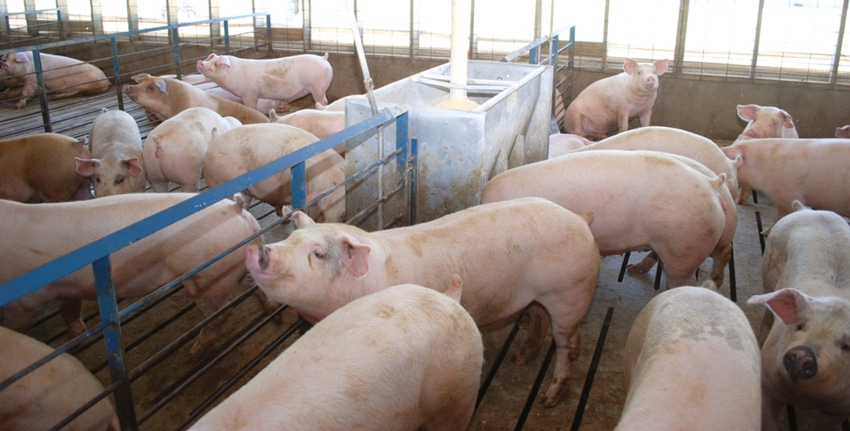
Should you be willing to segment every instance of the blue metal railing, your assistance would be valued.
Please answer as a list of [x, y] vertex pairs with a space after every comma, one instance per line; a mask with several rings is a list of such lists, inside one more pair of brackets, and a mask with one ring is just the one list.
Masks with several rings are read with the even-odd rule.
[[[391, 107], [376, 115], [306, 147], [206, 191], [34, 269], [0, 285], [0, 307], [18, 299], [83, 267], [91, 264], [94, 272], [101, 322], [54, 352], [0, 383], [1, 391], [33, 370], [84, 341], [103, 331], [106, 344], [113, 383], [105, 392], [114, 392], [122, 429], [136, 429], [135, 409], [121, 338], [121, 320], [152, 300], [145, 298], [119, 311], [109, 269], [109, 256], [117, 250], [168, 226], [281, 171], [291, 168], [292, 207], [307, 209], [305, 167], [306, 160], [337, 145], [395, 122], [397, 151], [375, 164], [384, 164], [394, 159], [404, 171], [406, 181], [415, 177], [416, 150], [408, 136], [408, 113], [404, 107]], [[193, 271], [198, 271], [224, 256], [225, 252]], [[248, 238], [229, 249], [235, 250], [254, 238]], [[408, 191], [411, 197], [415, 189], [409, 181]], [[164, 292], [159, 290], [149, 296], [161, 296]], [[364, 171], [349, 179], [370, 174]], [[169, 283], [175, 287], [180, 283]]]

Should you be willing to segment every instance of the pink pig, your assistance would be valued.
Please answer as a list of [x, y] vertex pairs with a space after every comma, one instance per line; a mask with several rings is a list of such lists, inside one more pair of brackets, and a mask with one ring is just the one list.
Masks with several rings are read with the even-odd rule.
[[198, 71], [215, 82], [221, 87], [240, 97], [246, 106], [256, 108], [258, 99], [263, 98], [275, 99], [288, 103], [310, 94], [316, 103], [328, 104], [326, 93], [333, 77], [333, 71], [326, 52], [323, 57], [311, 54], [304, 54], [274, 59], [245, 59], [227, 55], [220, 56], [213, 53], [204, 60], [198, 60], [196, 64]]
[[[736, 142], [742, 140], [750, 139], [779, 138], [796, 139], [798, 136], [793, 120], [790, 114], [784, 110], [774, 107], [768, 106], [764, 107], [753, 104], [747, 105], [737, 105], [738, 116], [743, 120], [748, 122], [743, 132], [736, 138]], [[750, 192], [749, 188], [741, 188], [737, 194], [737, 203], [742, 205], [746, 203], [748, 197]]]
[[183, 192], [199, 192], [203, 160], [212, 139], [221, 133], [242, 125], [233, 117], [223, 117], [211, 109], [203, 107], [189, 108], [166, 120], [156, 127], [147, 137], [143, 146], [143, 157], [147, 179], [155, 192], [167, 192], [169, 181], [181, 184]]
[[696, 284], [695, 269], [714, 252], [724, 233], [727, 218], [721, 194], [726, 174], [710, 177], [691, 168], [674, 156], [654, 151], [607, 150], [574, 152], [554, 159], [545, 160], [510, 169], [496, 176], [486, 184], [481, 197], [481, 203], [501, 201], [526, 196], [535, 196], [548, 199], [576, 213], [594, 212], [594, 220], [590, 228], [603, 256], [639, 251], [653, 250], [663, 262], [669, 287]]
[[567, 107], [564, 126], [568, 132], [577, 135], [604, 138], [612, 132], [628, 130], [630, 119], [637, 117], [641, 126], [649, 126], [653, 107], [656, 99], [660, 76], [664, 74], [668, 67], [668, 60], [657, 60], [651, 64], [639, 63], [632, 59], [626, 57], [622, 73], [595, 81], [583, 90], [579, 94]]
[[737, 305], [712, 290], [714, 284], [709, 281], [705, 287], [685, 286], [659, 293], [641, 310], [631, 327], [624, 348], [624, 383], [628, 392], [622, 414], [615, 431], [674, 430], [702, 430], [706, 431], [757, 430], [761, 421], [761, 383], [759, 347], [747, 317]]
[[[188, 193], [131, 193], [78, 202], [32, 205], [0, 200], [0, 238], [0, 255], [7, 257], [6, 263], [0, 266], [0, 283], [7, 281], [78, 248], [194, 196]], [[242, 209], [241, 195], [236, 202], [223, 200], [111, 254], [111, 272], [118, 299], [143, 296], [193, 269], [258, 231], [259, 224], [250, 213]], [[29, 330], [38, 313], [51, 301], [59, 300], [61, 313], [72, 337], [82, 333], [86, 327], [81, 318], [82, 300], [96, 300], [93, 274], [90, 267], [84, 267], [6, 305], [4, 311], [6, 327], [23, 332]], [[243, 246], [183, 282], [202, 314], [208, 316], [223, 306], [230, 292], [248, 274], [244, 264], [245, 254]], [[203, 331], [190, 351], [192, 358], [198, 358], [217, 341], [214, 324]], [[264, 295], [258, 290], [258, 298], [267, 306]]]
[[124, 111], [118, 110], [110, 111], [103, 107], [102, 113], [93, 121], [89, 134], [89, 142], [92, 158], [76, 158], [77, 171], [81, 176], [90, 177], [96, 198], [115, 194], [144, 192], [146, 180], [142, 156], [142, 143], [138, 126], [134, 118]]
[[[236, 177], [280, 158], [296, 150], [309, 145], [319, 140], [315, 136], [299, 128], [281, 124], [270, 123], [249, 125], [234, 128], [219, 135], [211, 141], [203, 162], [205, 179], [209, 187], [214, 187]], [[308, 159], [305, 164], [307, 201], [314, 199], [345, 180], [345, 160], [338, 154], [330, 149]], [[291, 203], [290, 169], [286, 169], [249, 187], [243, 193], [273, 206], [279, 215], [283, 215], [283, 206]], [[345, 222], [345, 190], [341, 186], [307, 210], [317, 221], [338, 222]]]
[[[579, 351], [579, 326], [589, 307], [596, 287], [600, 261], [599, 251], [588, 228], [588, 220], [544, 199], [526, 198], [471, 207], [423, 224], [368, 233], [354, 226], [336, 223], [316, 224], [298, 210], [292, 216], [296, 228], [286, 240], [263, 247], [249, 246], [246, 263], [254, 279], [273, 300], [290, 305], [311, 322], [319, 321], [354, 299], [397, 284], [414, 283], [441, 290], [449, 286], [453, 274], [458, 274], [464, 281], [462, 304], [480, 327], [515, 315], [535, 300], [551, 314], [552, 335], [556, 345], [554, 380], [545, 393], [544, 402], [547, 407], [557, 404], [568, 385], [571, 360], [575, 360]], [[544, 325], [537, 338], [529, 336], [516, 361], [522, 363], [541, 346], [546, 330]], [[511, 224], [523, 227], [493, 235], [492, 227]]]
[[422, 429], [463, 431], [467, 427], [475, 406], [483, 360], [483, 347], [480, 334], [471, 316], [459, 305], [460, 287], [457, 283], [445, 294], [418, 285], [405, 284], [389, 287], [351, 301], [320, 321], [251, 380], [200, 419], [190, 431], [269, 431], [284, 428], [294, 430], [413, 430]]
[[[314, 109], [302, 109], [295, 112], [282, 116], [278, 116], [274, 110], [269, 112], [269, 118], [272, 123], [285, 124], [303, 129], [314, 135], [319, 139], [323, 139], [340, 131], [345, 128], [345, 112], [341, 111]], [[334, 150], [342, 156], [345, 156], [345, 142], [334, 147]]]
[[[49, 429], [67, 417], [89, 400], [100, 394], [105, 389], [98, 379], [91, 374], [79, 360], [67, 353], [59, 356], [0, 391], [0, 430], [35, 431]], [[0, 326], [0, 349], [3, 353], [3, 359], [0, 363], [0, 380], [4, 380], [54, 351], [51, 346], [19, 333]], [[111, 430], [119, 431], [120, 427], [113, 408], [107, 398], [95, 404], [67, 425], [62, 430], [97, 431]]]
[[850, 360], [847, 355], [850, 348], [850, 228], [844, 219], [831, 211], [814, 211], [796, 201], [791, 205], [795, 210], [776, 223], [767, 239], [762, 266], [764, 294], [751, 297], [747, 302], [751, 304], [764, 304], [767, 308], [759, 337], [764, 340], [761, 352], [762, 378], [762, 431], [776, 431], [779, 411], [786, 404], [815, 412], [815, 430], [841, 429], [840, 425], [850, 414]]
[[554, 158], [568, 153], [576, 149], [592, 144], [593, 142], [583, 137], [572, 134], [559, 134], [550, 134], [548, 143], [549, 145], [548, 158]]
[[[242, 99], [227, 90], [220, 87], [210, 79], [199, 73], [195, 74], [183, 75], [181, 80], [194, 86], [212, 95], [216, 95], [229, 100], [242, 104]], [[266, 113], [273, 109], [282, 111], [288, 108], [288, 104], [283, 102], [269, 99], [258, 99], [256, 110], [262, 113]], [[176, 75], [162, 75], [162, 77], [167, 77], [176, 79]]]
[[[48, 90], [57, 91], [55, 98], [64, 98], [80, 94], [100, 94], [106, 92], [110, 84], [104, 73], [98, 68], [90, 64], [68, 57], [43, 53], [39, 54], [42, 67], [44, 87]], [[20, 99], [14, 108], [18, 109], [23, 108], [38, 88], [37, 79], [31, 51], [0, 56], [0, 67], [8, 76], [19, 78], [15, 80], [5, 80], [6, 83], [23, 83]]]
[[61, 202], [73, 200], [84, 200], [92, 198], [90, 180], [76, 172], [75, 157], [90, 158], [90, 154], [86, 148], [85, 139], [77, 139], [57, 133], [43, 133], [14, 138], [0, 141], [0, 198], [21, 202]]
[[[765, 194], [773, 203], [776, 208], [775, 220], [779, 220], [791, 211], [791, 202], [797, 199], [807, 206], [834, 211], [843, 216], [850, 216], [850, 200], [846, 199], [847, 191], [850, 187], [850, 174], [845, 165], [850, 158], [850, 140], [830, 138], [824, 139], [775, 139], [762, 139], [740, 140], [722, 149], [728, 158], [742, 157], [743, 162], [738, 169], [738, 177], [741, 188], [749, 188]], [[770, 233], [768, 227], [763, 234]]]

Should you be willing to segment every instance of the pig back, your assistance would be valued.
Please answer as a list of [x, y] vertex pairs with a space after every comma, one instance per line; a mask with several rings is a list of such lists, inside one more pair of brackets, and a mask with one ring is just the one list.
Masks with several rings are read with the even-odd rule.
[[[666, 430], [689, 429], [714, 430], [758, 430], [761, 418], [760, 355], [758, 345], [748, 320], [740, 308], [724, 297], [706, 288], [690, 286], [684, 286], [658, 293], [640, 312], [628, 335], [624, 350], [624, 384], [628, 392], [621, 419], [616, 430]], [[699, 396], [687, 396], [698, 390]]]
[[0, 199], [7, 199], [22, 202], [60, 202], [72, 200], [81, 189], [87, 189], [90, 183], [87, 178], [77, 174], [75, 157], [90, 157], [85, 147], [85, 141], [54, 133], [43, 133], [0, 141]]

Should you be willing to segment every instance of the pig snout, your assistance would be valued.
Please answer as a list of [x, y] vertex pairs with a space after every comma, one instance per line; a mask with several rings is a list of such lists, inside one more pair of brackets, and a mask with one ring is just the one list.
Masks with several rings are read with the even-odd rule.
[[783, 364], [786, 370], [792, 378], [806, 380], [815, 376], [818, 369], [817, 360], [813, 351], [808, 346], [798, 346], [787, 351], [783, 358]]
[[269, 264], [269, 249], [265, 246], [250, 245], [246, 247], [246, 260], [249, 270], [266, 270]]
[[652, 75], [646, 77], [645, 81], [645, 85], [648, 90], [651, 90], [657, 87], [658, 83], [658, 80], [656, 76]]
[[201, 72], [203, 71], [204, 67], [203, 61], [201, 60], [197, 60], [196, 65], [198, 71]]

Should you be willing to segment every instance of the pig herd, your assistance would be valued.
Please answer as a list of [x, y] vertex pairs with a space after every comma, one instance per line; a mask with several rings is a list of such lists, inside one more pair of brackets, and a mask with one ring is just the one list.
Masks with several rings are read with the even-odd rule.
[[[565, 394], [580, 347], [580, 325], [592, 303], [603, 257], [633, 251], [652, 252], [628, 270], [642, 273], [661, 261], [669, 289], [657, 295], [640, 312], [623, 347], [626, 399], [618, 429], [775, 430], [780, 408], [786, 404], [817, 411], [817, 429], [833, 429], [850, 415], [850, 268], [849, 183], [850, 139], [799, 139], [791, 115], [775, 107], [738, 105], [738, 116], [749, 124], [734, 143], [723, 148], [706, 138], [681, 129], [649, 125], [659, 77], [668, 69], [666, 59], [647, 65], [627, 59], [624, 73], [589, 85], [565, 111], [567, 132], [550, 137], [549, 159], [503, 171], [487, 182], [479, 204], [423, 224], [369, 232], [345, 223], [344, 148], [326, 151], [306, 162], [308, 199], [326, 195], [305, 211], [290, 212], [289, 172], [281, 172], [119, 251], [110, 258], [117, 297], [140, 297], [260, 231], [258, 222], [246, 208], [252, 199], [263, 201], [290, 218], [295, 230], [284, 240], [266, 245], [261, 235], [183, 282], [205, 316], [221, 308], [235, 286], [260, 285], [255, 295], [268, 312], [286, 303], [314, 326], [255, 377], [196, 422], [192, 430], [338, 429], [465, 430], [474, 410], [484, 358], [480, 329], [524, 312], [528, 335], [515, 361], [522, 364], [540, 350], [549, 327], [556, 347], [552, 381], [541, 396], [544, 406], [556, 406]], [[1, 283], [192, 196], [200, 190], [202, 178], [211, 188], [344, 128], [344, 110], [325, 98], [333, 74], [326, 56], [304, 55], [274, 60], [248, 60], [212, 54], [196, 66], [222, 93], [214, 94], [184, 80], [139, 74], [122, 90], [160, 124], [142, 140], [136, 121], [126, 112], [105, 110], [92, 122], [88, 142], [56, 134], [40, 134], [0, 141]], [[0, 380], [51, 349], [24, 335], [42, 310], [55, 300], [72, 336], [86, 331], [80, 316], [82, 300], [95, 300], [93, 274], [86, 267], [4, 306], [3, 351]], [[768, 228], [762, 271], [764, 293], [746, 301], [766, 306], [763, 326], [754, 332], [740, 307], [715, 292], [723, 283], [737, 225], [737, 208], [747, 190], [756, 190], [776, 205], [776, 222]], [[74, 357], [62, 354], [51, 370], [36, 370], [26, 391], [19, 382], [0, 392], [0, 428], [39, 429], [46, 414], [30, 406], [40, 396], [53, 424], [75, 409], [76, 399], [52, 399], [37, 392], [59, 374], [62, 383], [76, 382], [82, 399], [103, 389]], [[76, 420], [80, 429], [117, 428], [114, 412], [102, 401]], [[204, 330], [191, 348], [192, 360], [201, 359], [217, 341], [215, 326]], [[275, 111], [310, 93], [318, 107], [279, 117]], [[710, 279], [699, 285], [695, 270], [711, 257]], [[639, 117], [642, 128], [627, 130], [632, 117]], [[168, 193], [169, 183], [179, 184], [183, 191]], [[268, 117], [256, 110], [272, 106]]]

